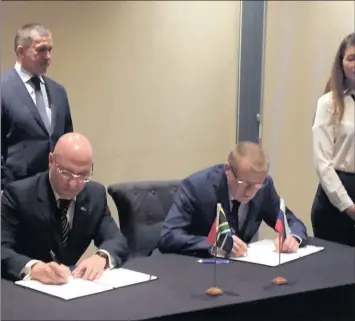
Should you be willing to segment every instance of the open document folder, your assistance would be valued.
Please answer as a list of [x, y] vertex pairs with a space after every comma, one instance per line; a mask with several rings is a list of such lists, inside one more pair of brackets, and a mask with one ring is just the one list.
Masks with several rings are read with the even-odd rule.
[[80, 278], [76, 279], [70, 276], [67, 284], [59, 285], [46, 285], [34, 280], [18, 281], [15, 284], [26, 287], [67, 300], [73, 299], [79, 297], [99, 293], [117, 288], [131, 285], [150, 281], [158, 279], [155, 276], [122, 268], [118, 268], [118, 269], [106, 270], [100, 278], [94, 281], [90, 281], [81, 279]]
[[[270, 266], [279, 266], [279, 253], [276, 252], [274, 242], [273, 240], [263, 240], [261, 241], [255, 242], [248, 245], [248, 250], [247, 255], [242, 257], [238, 257], [231, 255], [227, 257], [228, 259]], [[281, 264], [302, 258], [320, 251], [324, 249], [324, 247], [320, 247], [309, 245], [298, 249], [296, 253], [281, 253]], [[216, 256], [221, 257], [225, 257], [220, 253]]]

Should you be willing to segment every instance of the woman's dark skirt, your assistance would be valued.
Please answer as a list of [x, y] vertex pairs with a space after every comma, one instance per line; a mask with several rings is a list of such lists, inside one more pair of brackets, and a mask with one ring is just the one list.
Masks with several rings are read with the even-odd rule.
[[[351, 246], [355, 246], [355, 221], [348, 216], [345, 212], [341, 212], [331, 204], [321, 185], [319, 184], [312, 207], [311, 216], [313, 231], [315, 237]], [[349, 195], [351, 199], [355, 202], [355, 173], [348, 173], [337, 171], [338, 175]]]

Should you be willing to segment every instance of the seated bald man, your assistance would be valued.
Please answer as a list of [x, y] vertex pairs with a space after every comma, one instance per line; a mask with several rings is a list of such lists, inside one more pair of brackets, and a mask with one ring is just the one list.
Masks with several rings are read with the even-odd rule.
[[[257, 232], [262, 221], [274, 229], [280, 206], [280, 198], [275, 189], [272, 178], [267, 175], [269, 166], [263, 151], [259, 145], [251, 142], [240, 142], [230, 153], [225, 164], [216, 165], [193, 174], [182, 181], [181, 187], [165, 220], [157, 248], [163, 253], [177, 253], [203, 257], [211, 254], [211, 246], [207, 241], [207, 237], [214, 221], [216, 216], [217, 203], [221, 204], [233, 235], [222, 246], [230, 244], [228, 251], [238, 256], [246, 255], [247, 245]], [[306, 240], [307, 236], [305, 225], [286, 207], [286, 215], [288, 224], [291, 231], [280, 248], [278, 236], [275, 241], [276, 251], [295, 252], [302, 243]]]
[[[93, 167], [93, 152], [91, 144], [86, 137], [77, 133], [68, 133], [61, 137], [57, 143], [53, 153], [49, 153], [49, 170], [32, 177], [10, 183], [3, 192], [1, 200], [1, 257], [2, 277], [13, 280], [30, 278], [48, 284], [62, 284], [67, 282], [70, 271], [69, 267], [73, 267], [72, 276], [92, 280], [100, 277], [105, 269], [119, 266], [126, 260], [128, 252], [127, 241], [111, 217], [107, 202], [105, 189], [103, 185], [92, 181]], [[76, 266], [77, 262], [88, 247], [92, 240], [98, 249], [91, 257], [85, 259]]]

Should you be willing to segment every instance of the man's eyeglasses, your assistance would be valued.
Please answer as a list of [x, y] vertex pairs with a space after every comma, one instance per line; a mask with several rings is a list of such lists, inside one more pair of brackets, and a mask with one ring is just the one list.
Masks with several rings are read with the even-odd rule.
[[92, 167], [90, 174], [86, 175], [80, 175], [72, 173], [62, 168], [57, 164], [55, 155], [53, 155], [54, 161], [55, 166], [58, 172], [65, 178], [69, 180], [74, 179], [74, 180], [78, 180], [82, 182], [87, 183], [91, 181], [92, 180], [93, 172], [93, 164]]
[[229, 167], [232, 173], [235, 178], [238, 185], [239, 186], [246, 189], [249, 188], [258, 189], [256, 190], [263, 188], [267, 185], [267, 181], [264, 179], [265, 180], [261, 183], [257, 183], [249, 182], [241, 180], [239, 180], [237, 175], [236, 172], [230, 164]]

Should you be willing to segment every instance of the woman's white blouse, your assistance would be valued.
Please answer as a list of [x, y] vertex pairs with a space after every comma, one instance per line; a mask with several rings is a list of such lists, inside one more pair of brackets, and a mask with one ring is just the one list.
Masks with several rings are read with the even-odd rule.
[[342, 212], [349, 207], [354, 204], [343, 185], [338, 176], [335, 170], [352, 173], [355, 173], [355, 138], [354, 119], [355, 115], [354, 111], [355, 107], [355, 102], [349, 93], [344, 98], [345, 109], [342, 121], [337, 123], [333, 120], [332, 93], [328, 93], [319, 98], [314, 123], [312, 128], [313, 142], [313, 152], [314, 162], [320, 182], [331, 203]]

